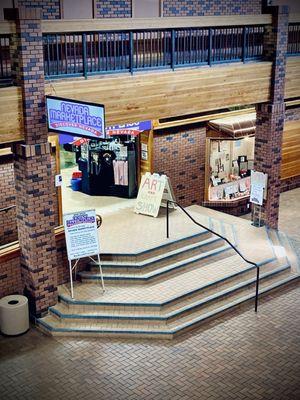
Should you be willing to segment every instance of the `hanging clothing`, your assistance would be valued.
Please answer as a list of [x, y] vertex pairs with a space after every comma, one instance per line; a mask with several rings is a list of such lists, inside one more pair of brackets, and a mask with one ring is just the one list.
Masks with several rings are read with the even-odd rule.
[[114, 175], [114, 179], [115, 185], [119, 185], [128, 186], [128, 162], [126, 161], [113, 160]]

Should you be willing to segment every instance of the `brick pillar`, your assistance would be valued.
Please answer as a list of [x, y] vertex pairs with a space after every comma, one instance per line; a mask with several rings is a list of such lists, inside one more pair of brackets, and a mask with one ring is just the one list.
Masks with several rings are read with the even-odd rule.
[[23, 144], [19, 144], [14, 147], [14, 159], [18, 232], [21, 251], [21, 263], [22, 279], [25, 286], [25, 293], [29, 298], [31, 313], [37, 316], [43, 315], [51, 305], [55, 304], [57, 300], [57, 287], [56, 254], [54, 228], [53, 190], [52, 189], [50, 148], [45, 119], [45, 105], [43, 55], [41, 23], [41, 13], [39, 9], [19, 8], [17, 12], [16, 21], [17, 33], [13, 41], [18, 44], [18, 56], [16, 74], [16, 81], [21, 85], [23, 108], [24, 130], [25, 140]]
[[[257, 105], [257, 121], [255, 143], [255, 170], [267, 173], [268, 177], [267, 198], [262, 207], [261, 222], [272, 228], [277, 229], [279, 212], [281, 154], [285, 113], [284, 93], [285, 85], [286, 57], [288, 34], [288, 7], [284, 6], [278, 6], [274, 7], [270, 7], [268, 11], [272, 13], [272, 25], [268, 27], [265, 36], [265, 53], [266, 60], [273, 61], [270, 94], [270, 102]], [[257, 224], [259, 216], [259, 207], [254, 205], [252, 217], [254, 223]]]

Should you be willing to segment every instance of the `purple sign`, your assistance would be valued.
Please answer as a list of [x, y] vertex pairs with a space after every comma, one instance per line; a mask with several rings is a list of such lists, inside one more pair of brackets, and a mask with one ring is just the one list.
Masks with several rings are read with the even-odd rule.
[[102, 105], [92, 103], [80, 102], [59, 97], [47, 96], [47, 106], [48, 128], [51, 131], [75, 136], [92, 138], [96, 139], [105, 137], [104, 106]]

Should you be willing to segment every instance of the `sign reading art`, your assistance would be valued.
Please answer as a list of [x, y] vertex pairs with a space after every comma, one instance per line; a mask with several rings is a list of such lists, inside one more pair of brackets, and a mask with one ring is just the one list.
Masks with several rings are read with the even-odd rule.
[[151, 216], [156, 217], [158, 216], [159, 210], [161, 205], [165, 205], [167, 200], [175, 201], [175, 197], [168, 177], [166, 175], [152, 174], [148, 172], [142, 176], [141, 182], [136, 202], [134, 211], [139, 214], [143, 214]]
[[94, 103], [80, 102], [63, 98], [51, 96], [47, 96], [47, 107], [48, 129], [55, 132], [60, 133], [91, 138], [105, 138], [104, 105]]
[[64, 214], [63, 218], [67, 248], [68, 259], [73, 260], [94, 255], [99, 254], [99, 245], [96, 220], [96, 215], [95, 210], [88, 210], [86, 211]]

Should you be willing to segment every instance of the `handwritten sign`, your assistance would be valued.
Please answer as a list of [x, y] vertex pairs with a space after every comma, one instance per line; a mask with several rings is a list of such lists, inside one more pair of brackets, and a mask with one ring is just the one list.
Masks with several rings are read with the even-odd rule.
[[151, 174], [149, 172], [143, 175], [136, 202], [134, 211], [139, 214], [143, 214], [152, 216], [157, 217], [159, 212], [160, 206], [165, 204], [166, 200], [175, 200], [173, 192], [169, 181], [166, 175]]
[[79, 212], [64, 214], [63, 218], [67, 248], [68, 259], [73, 260], [94, 255], [99, 254], [99, 243], [97, 229], [96, 219], [96, 215], [95, 210], [88, 210]]

